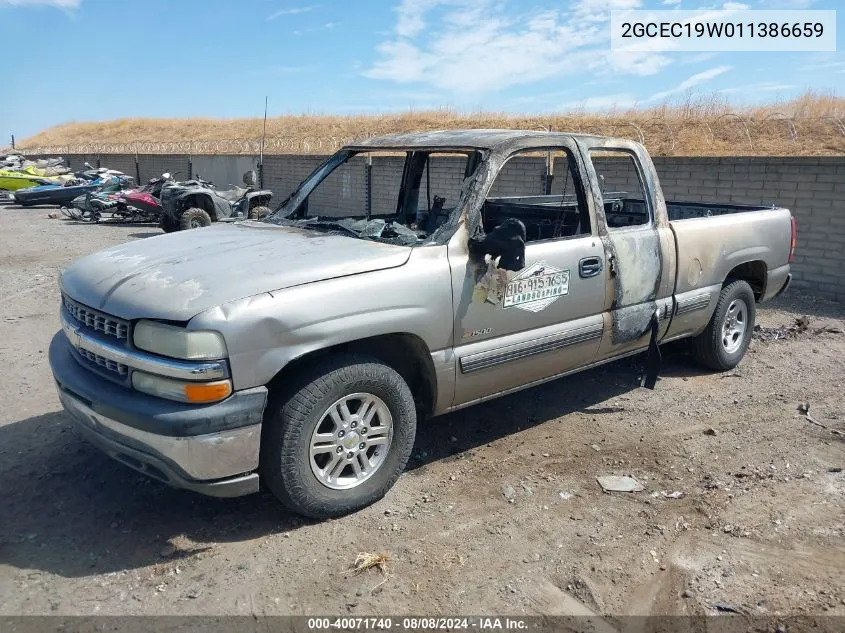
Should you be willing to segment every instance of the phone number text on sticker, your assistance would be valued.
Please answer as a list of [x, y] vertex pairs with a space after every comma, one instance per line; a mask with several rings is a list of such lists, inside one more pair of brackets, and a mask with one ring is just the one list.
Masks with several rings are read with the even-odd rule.
[[547, 272], [541, 268], [529, 276], [514, 279], [508, 284], [503, 303], [503, 308], [516, 307], [536, 302], [541, 302], [546, 305], [558, 297], [567, 295], [569, 290], [569, 270], [559, 270], [553, 269]]

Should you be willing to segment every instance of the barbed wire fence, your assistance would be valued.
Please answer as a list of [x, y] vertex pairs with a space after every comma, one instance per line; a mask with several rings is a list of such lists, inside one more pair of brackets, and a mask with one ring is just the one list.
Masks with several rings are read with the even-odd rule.
[[[654, 155], [669, 155], [682, 153], [723, 155], [726, 150], [734, 154], [768, 154], [775, 148], [781, 151], [801, 153], [805, 150], [817, 150], [810, 153], [845, 153], [845, 115], [832, 115], [820, 117], [796, 117], [775, 111], [762, 118], [754, 119], [731, 113], [722, 115], [712, 120], [692, 120], [672, 121], [659, 118], [630, 120], [610, 118], [586, 123], [574, 119], [571, 125], [563, 125], [559, 119], [554, 125], [542, 126], [542, 130], [624, 137], [643, 143]], [[231, 155], [259, 155], [263, 139], [259, 137], [180, 141], [139, 140], [120, 143], [105, 143], [97, 142], [42, 146], [18, 146], [17, 150], [26, 154], [41, 156], [71, 154], [106, 155], [112, 154]], [[292, 135], [268, 136], [264, 141], [264, 154], [330, 154], [345, 145], [383, 134], [385, 130], [363, 130], [357, 135], [297, 136]]]

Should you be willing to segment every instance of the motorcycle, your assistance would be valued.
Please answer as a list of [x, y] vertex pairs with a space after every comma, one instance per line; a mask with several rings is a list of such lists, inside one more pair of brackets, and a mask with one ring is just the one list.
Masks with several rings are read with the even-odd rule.
[[246, 188], [234, 187], [230, 190], [224, 191], [217, 190], [213, 184], [199, 179], [185, 182], [168, 184], [162, 188], [161, 197], [162, 209], [160, 227], [167, 233], [175, 231], [209, 226], [214, 222], [230, 222], [239, 219], [259, 219], [270, 213], [269, 204], [273, 194], [268, 190], [254, 190], [256, 179], [255, 170], [245, 173], [243, 179]]

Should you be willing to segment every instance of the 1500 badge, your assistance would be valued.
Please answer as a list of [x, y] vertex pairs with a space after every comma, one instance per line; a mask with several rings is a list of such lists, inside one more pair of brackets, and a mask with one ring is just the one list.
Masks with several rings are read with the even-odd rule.
[[490, 326], [485, 328], [479, 329], [472, 331], [465, 331], [462, 337], [464, 339], [487, 335], [492, 333], [492, 329]]

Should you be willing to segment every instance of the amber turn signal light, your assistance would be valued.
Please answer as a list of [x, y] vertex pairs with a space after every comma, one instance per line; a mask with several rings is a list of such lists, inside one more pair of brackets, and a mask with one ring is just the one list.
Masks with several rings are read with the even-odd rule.
[[231, 381], [222, 381], [207, 383], [189, 383], [184, 386], [184, 391], [187, 401], [194, 403], [202, 403], [215, 402], [223, 399], [229, 396], [232, 392]]

